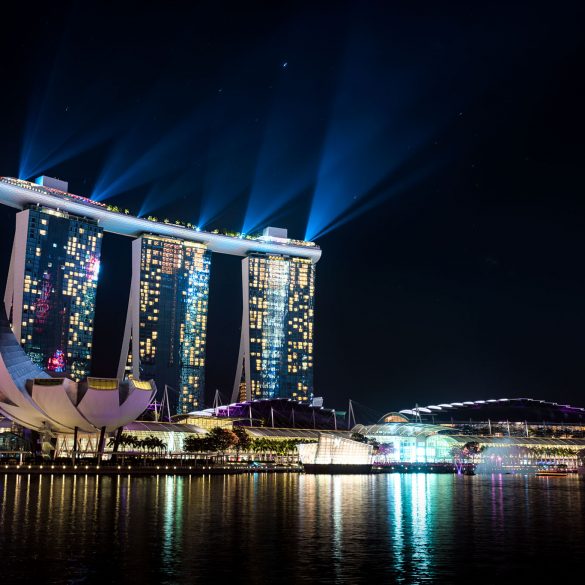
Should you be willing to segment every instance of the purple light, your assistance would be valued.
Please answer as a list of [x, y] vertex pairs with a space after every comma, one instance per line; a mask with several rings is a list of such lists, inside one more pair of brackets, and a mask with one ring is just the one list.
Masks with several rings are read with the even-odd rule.
[[65, 362], [65, 356], [63, 350], [57, 349], [53, 355], [48, 359], [47, 364], [47, 370], [57, 372], [64, 372], [66, 367]]
[[100, 261], [95, 255], [91, 255], [87, 263], [86, 268], [86, 275], [89, 280], [97, 281], [98, 280], [100, 265]]

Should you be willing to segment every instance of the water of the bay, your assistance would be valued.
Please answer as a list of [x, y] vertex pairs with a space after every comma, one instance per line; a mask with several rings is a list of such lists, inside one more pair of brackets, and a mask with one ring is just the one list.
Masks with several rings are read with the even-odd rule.
[[409, 474], [341, 476], [289, 474], [257, 474], [236, 476], [177, 477], [9, 476], [0, 477], [0, 573], [6, 583], [204, 583], [208, 582], [267, 583], [365, 583], [373, 580], [388, 583], [494, 583], [525, 582], [528, 575], [541, 577], [571, 575], [579, 581], [585, 557], [585, 480], [578, 477], [551, 478], [517, 475], [482, 475], [472, 476]]

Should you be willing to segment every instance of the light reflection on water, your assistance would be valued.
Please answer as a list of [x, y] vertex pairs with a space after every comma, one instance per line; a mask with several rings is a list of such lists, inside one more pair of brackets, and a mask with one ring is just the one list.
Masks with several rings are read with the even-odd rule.
[[[189, 583], [235, 575], [241, 583], [364, 583], [376, 579], [390, 583], [508, 582], [513, 576], [520, 578], [528, 565], [559, 554], [563, 570], [574, 571], [585, 554], [584, 481], [576, 477], [558, 478], [492, 475], [470, 477], [426, 474], [343, 476], [253, 474], [239, 476], [159, 477], [27, 476], [5, 476], [0, 483], [0, 542], [2, 575], [7, 582], [80, 583]], [[550, 567], [558, 578], [559, 565]]]

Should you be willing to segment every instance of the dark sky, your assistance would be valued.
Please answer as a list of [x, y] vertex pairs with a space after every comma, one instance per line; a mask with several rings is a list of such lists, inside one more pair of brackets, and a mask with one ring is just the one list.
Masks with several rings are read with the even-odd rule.
[[[128, 207], [135, 213], [182, 219], [210, 228], [221, 227], [249, 232], [265, 225], [288, 226], [291, 237], [314, 237], [324, 252], [317, 268], [315, 394], [325, 396], [325, 405], [345, 409], [349, 397], [377, 413], [438, 402], [524, 396], [583, 406], [585, 327], [583, 132], [584, 74], [583, 8], [580, 3], [358, 2], [180, 3], [144, 1], [116, 6], [90, 2], [50, 3], [3, 17], [0, 54], [2, 64], [0, 174], [28, 178], [42, 173], [68, 180], [72, 192]], [[207, 400], [216, 389], [229, 396], [237, 357], [241, 311], [240, 259], [214, 254], [210, 296], [207, 373]], [[130, 278], [130, 240], [108, 234], [104, 239], [94, 345], [95, 375], [115, 375]], [[1, 277], [4, 281], [13, 231], [13, 210], [1, 209]]]

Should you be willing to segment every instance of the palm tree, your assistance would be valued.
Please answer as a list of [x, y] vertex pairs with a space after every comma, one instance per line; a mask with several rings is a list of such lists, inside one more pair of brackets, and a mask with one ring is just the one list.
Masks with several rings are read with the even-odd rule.
[[152, 446], [154, 450], [158, 450], [161, 454], [167, 449], [167, 445], [161, 438], [157, 437], [152, 437]]
[[[125, 434], [127, 433], [122, 433], [119, 439], [119, 447], [124, 448], [128, 446], [136, 447], [137, 439], [131, 435]], [[110, 437], [108, 441], [108, 447], [114, 447], [116, 442], [116, 437]]]

